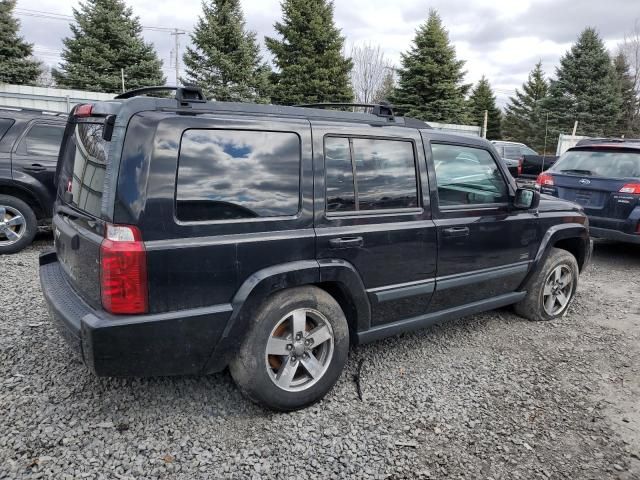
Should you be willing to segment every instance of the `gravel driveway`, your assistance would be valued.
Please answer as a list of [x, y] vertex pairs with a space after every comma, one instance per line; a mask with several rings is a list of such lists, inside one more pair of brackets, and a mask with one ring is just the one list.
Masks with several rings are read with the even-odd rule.
[[[289, 414], [271, 414], [249, 403], [238, 393], [227, 373], [197, 378], [103, 379], [92, 376], [71, 354], [49, 322], [37, 279], [37, 256], [52, 240], [44, 236], [25, 252], [0, 259], [0, 478], [284, 478], [342, 478], [631, 479], [640, 479], [640, 247], [605, 244], [597, 245], [593, 267], [582, 277], [577, 299], [562, 322], [529, 323], [507, 309], [479, 315], [357, 348], [351, 355], [346, 373], [324, 401], [306, 410]], [[354, 377], [359, 369], [363, 399], [359, 400]]]

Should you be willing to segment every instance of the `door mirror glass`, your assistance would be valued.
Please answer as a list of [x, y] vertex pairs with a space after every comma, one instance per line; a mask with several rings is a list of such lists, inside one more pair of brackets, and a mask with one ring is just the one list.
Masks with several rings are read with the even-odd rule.
[[514, 207], [518, 209], [528, 210], [537, 208], [539, 204], [540, 200], [540, 195], [537, 191], [530, 189], [519, 188], [516, 192], [514, 203]]

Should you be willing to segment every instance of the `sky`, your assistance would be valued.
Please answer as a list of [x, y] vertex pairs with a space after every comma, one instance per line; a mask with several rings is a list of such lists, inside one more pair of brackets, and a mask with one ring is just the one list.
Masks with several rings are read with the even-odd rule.
[[[430, 7], [439, 11], [459, 58], [466, 61], [466, 80], [472, 84], [485, 74], [495, 90], [500, 105], [504, 105], [515, 89], [521, 85], [536, 62], [540, 59], [548, 75], [553, 76], [560, 57], [568, 50], [582, 29], [590, 25], [598, 30], [611, 52], [615, 52], [625, 33], [631, 31], [635, 20], [640, 18], [640, 0], [370, 0], [335, 0], [335, 22], [346, 38], [347, 53], [353, 45], [371, 44], [380, 46], [392, 64], [400, 65], [400, 54], [410, 47], [416, 28], [426, 20]], [[188, 33], [180, 37], [180, 54], [189, 40], [189, 34], [201, 12], [201, 0], [127, 0], [127, 4], [131, 6], [145, 28], [143, 33], [146, 40], [153, 43], [163, 61], [168, 83], [175, 83], [175, 72], [173, 59], [174, 39], [169, 30], [177, 28]], [[34, 44], [34, 54], [50, 66], [58, 64], [63, 38], [70, 35], [68, 24], [74, 6], [80, 3], [76, 0], [17, 0], [16, 15], [21, 22], [21, 33], [26, 40]], [[280, 0], [241, 0], [248, 28], [257, 32], [259, 39], [275, 35], [273, 26], [280, 16]]]

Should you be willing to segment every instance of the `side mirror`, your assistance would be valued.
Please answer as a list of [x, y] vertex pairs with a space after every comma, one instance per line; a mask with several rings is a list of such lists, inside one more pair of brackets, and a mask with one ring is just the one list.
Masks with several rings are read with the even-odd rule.
[[540, 194], [537, 190], [522, 188], [518, 188], [515, 195], [514, 204], [514, 208], [519, 209], [526, 210], [535, 209], [539, 206], [540, 200]]

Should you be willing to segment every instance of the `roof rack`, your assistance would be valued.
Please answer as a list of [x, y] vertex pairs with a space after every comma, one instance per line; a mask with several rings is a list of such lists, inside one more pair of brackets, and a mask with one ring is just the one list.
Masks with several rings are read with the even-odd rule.
[[365, 103], [352, 103], [331, 102], [327, 103], [315, 103], [294, 105], [295, 107], [308, 108], [317, 108], [324, 109], [336, 107], [357, 107], [370, 108], [373, 115], [390, 119], [394, 119], [394, 112], [393, 107], [390, 103], [382, 102], [377, 104]]
[[182, 87], [162, 86], [156, 86], [144, 87], [127, 91], [116, 96], [115, 99], [127, 99], [152, 93], [171, 91], [176, 91], [175, 98], [181, 105], [186, 105], [190, 103], [206, 103], [207, 99], [200, 88], [192, 85], [187, 85]]
[[640, 143], [640, 139], [634, 139], [601, 137], [602, 138], [590, 138], [579, 140], [576, 146], [581, 146], [593, 144], [606, 143], [618, 143], [622, 144], [627, 143]]
[[23, 107], [5, 106], [0, 106], [0, 110], [20, 112], [25, 112], [39, 114], [43, 115], [60, 116], [68, 116], [68, 113], [63, 112], [46, 110]]

